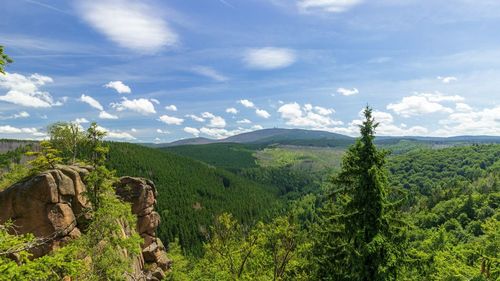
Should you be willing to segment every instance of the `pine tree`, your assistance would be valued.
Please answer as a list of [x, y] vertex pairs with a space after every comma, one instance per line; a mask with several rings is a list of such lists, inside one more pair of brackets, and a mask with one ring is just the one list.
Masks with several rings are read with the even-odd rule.
[[374, 144], [375, 130], [378, 125], [372, 117], [372, 108], [366, 107], [364, 114], [365, 119], [360, 128], [361, 136], [354, 145], [350, 147], [343, 159], [342, 170], [333, 179], [334, 190], [330, 195], [323, 219], [318, 231], [318, 239], [314, 251], [317, 258], [316, 267], [317, 280], [357, 280], [361, 281], [388, 280], [396, 280], [405, 243], [405, 223], [397, 219], [397, 214], [393, 210], [394, 205], [387, 201], [388, 189], [387, 172], [384, 166], [387, 152], [378, 150]]

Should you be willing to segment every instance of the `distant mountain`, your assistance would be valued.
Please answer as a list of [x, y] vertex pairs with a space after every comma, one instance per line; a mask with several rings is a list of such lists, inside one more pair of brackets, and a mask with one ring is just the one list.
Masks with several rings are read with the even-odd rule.
[[353, 142], [354, 138], [339, 134], [323, 131], [314, 130], [292, 129], [272, 128], [270, 129], [264, 129], [240, 134], [223, 139], [217, 140], [199, 137], [195, 138], [185, 139], [164, 144], [158, 144], [153, 146], [158, 147], [168, 147], [186, 145], [195, 145], [217, 143], [230, 143], [253, 144], [283, 144], [294, 145], [317, 146], [335, 146], [342, 145]]

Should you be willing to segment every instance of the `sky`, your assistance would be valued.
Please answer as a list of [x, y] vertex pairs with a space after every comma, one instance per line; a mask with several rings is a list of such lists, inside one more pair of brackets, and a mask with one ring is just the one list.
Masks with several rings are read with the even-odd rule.
[[500, 1], [492, 0], [170, 0], [74, 0], [3, 0], [0, 21], [0, 44], [14, 61], [0, 77], [0, 138], [44, 139], [48, 125], [59, 121], [76, 122], [85, 127], [95, 120], [112, 140], [139, 142], [166, 142], [193, 137], [224, 138], [235, 134], [265, 128], [297, 128], [322, 130], [356, 136], [362, 108], [369, 104], [374, 110], [374, 115], [379, 124], [377, 135], [413, 136], [500, 135]]

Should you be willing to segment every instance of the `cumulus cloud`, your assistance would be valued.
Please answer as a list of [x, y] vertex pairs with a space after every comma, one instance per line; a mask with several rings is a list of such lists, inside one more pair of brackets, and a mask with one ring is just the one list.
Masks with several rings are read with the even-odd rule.
[[475, 111], [471, 110], [464, 112], [456, 112], [451, 114], [445, 119], [439, 121], [439, 124], [444, 127], [440, 129], [435, 134], [440, 135], [500, 135], [500, 106], [495, 106], [493, 107]]
[[260, 117], [267, 119], [271, 116], [266, 110], [260, 109], [256, 109], [255, 113]]
[[241, 99], [243, 100], [239, 100], [238, 103], [239, 103], [245, 107], [248, 108], [255, 108], [255, 106], [253, 102], [249, 100], [245, 99]]
[[12, 114], [12, 118], [17, 119], [22, 118], [26, 118], [30, 117], [30, 114], [29, 113], [25, 111], [22, 111], [20, 112], [13, 115]]
[[158, 120], [166, 124], [171, 125], [181, 125], [184, 121], [184, 119], [171, 116], [165, 115], [161, 115]]
[[113, 130], [98, 126], [98, 128], [97, 129], [101, 131], [106, 133], [106, 137], [104, 138], [114, 140], [112, 139], [121, 140], [135, 140], [136, 138], [132, 135], [130, 133], [117, 130]]
[[208, 127], [220, 128], [224, 128], [226, 126], [226, 122], [225, 119], [219, 116], [214, 115], [213, 113], [207, 112], [203, 112], [200, 119], [203, 119], [204, 122], [207, 118], [209, 121]]
[[227, 112], [225, 113], [236, 114], [238, 113], [238, 110], [235, 108], [231, 107], [232, 108], [227, 108], [225, 111]]
[[198, 137], [200, 133], [200, 132], [201, 131], [196, 128], [190, 127], [186, 127], [182, 130], [184, 130], [184, 132], [194, 135], [196, 137]]
[[199, 116], [193, 114], [189, 114], [184, 116], [198, 122], [205, 122], [205, 119]]
[[79, 0], [77, 6], [80, 16], [95, 29], [103, 34], [109, 39], [122, 47], [127, 48], [142, 53], [151, 53], [156, 52], [168, 46], [175, 46], [178, 42], [178, 36], [170, 27], [163, 17], [156, 12], [154, 8], [149, 6], [143, 1], [115, 0], [87, 1]]
[[192, 68], [192, 71], [197, 74], [207, 77], [219, 82], [224, 82], [228, 80], [229, 80], [229, 78], [218, 72], [214, 69], [210, 67], [204, 66], [197, 66]]
[[246, 119], [241, 119], [243, 120], [238, 120], [237, 123], [240, 124], [251, 124], [252, 122], [250, 120]]
[[337, 93], [342, 95], [344, 96], [348, 96], [355, 95], [359, 93], [359, 90], [357, 88], [349, 89], [341, 87], [337, 89]]
[[113, 103], [110, 105], [118, 111], [120, 111], [129, 110], [134, 111], [144, 115], [155, 114], [156, 112], [155, 108], [153, 104], [150, 100], [142, 98], [130, 100], [124, 97], [122, 101], [118, 103]]
[[131, 88], [123, 83], [122, 81], [110, 81], [110, 82], [104, 85], [104, 87], [109, 88], [116, 90], [119, 94], [130, 94], [131, 92]]
[[329, 13], [339, 13], [347, 11], [357, 5], [361, 4], [364, 0], [298, 0], [297, 3], [299, 10], [308, 13], [317, 11]]
[[99, 114], [99, 118], [102, 119], [118, 119], [118, 116], [111, 114], [105, 111], [101, 111]]
[[37, 74], [33, 74], [29, 76], [25, 76], [17, 73], [7, 73], [4, 75], [0, 75], [0, 88], [3, 88], [7, 90], [6, 94], [0, 96], [0, 101], [2, 101], [28, 107], [41, 108], [48, 108], [54, 106], [59, 106], [63, 104], [63, 101], [54, 101], [53, 97], [47, 92], [40, 90], [40, 88], [48, 83], [52, 83], [53, 79], [50, 77]]
[[442, 81], [443, 83], [448, 84], [455, 81], [459, 81], [458, 80], [456, 77], [452, 76], [448, 76], [442, 77], [443, 76], [438, 76], [437, 79]]
[[457, 95], [449, 96], [438, 93], [423, 93], [405, 97], [399, 102], [395, 103], [391, 103], [387, 105], [387, 109], [393, 110], [396, 114], [401, 115], [404, 117], [408, 117], [426, 114], [435, 113], [452, 113], [454, 110], [441, 104], [440, 102], [456, 102], [465, 100], [463, 97]]
[[317, 129], [325, 129], [333, 126], [340, 125], [344, 124], [340, 121], [332, 119], [330, 115], [335, 111], [329, 110], [324, 108], [307, 104], [302, 107], [297, 103], [291, 103], [283, 104], [277, 111], [281, 114], [281, 118], [285, 120], [287, 125], [298, 127], [303, 127]]
[[74, 121], [74, 123], [78, 124], [82, 124], [89, 123], [89, 121], [85, 118], [76, 118]]
[[468, 112], [472, 111], [472, 107], [465, 103], [456, 103], [455, 108], [456, 111], [461, 112]]
[[19, 128], [8, 125], [3, 125], [1, 126], [0, 127], [0, 134], [32, 134], [39, 133], [39, 131], [35, 128]]
[[[371, 113], [375, 120], [379, 125], [376, 129], [376, 135], [399, 136], [416, 136], [427, 135], [429, 132], [427, 128], [420, 126], [415, 126], [409, 127], [404, 124], [400, 124], [399, 126], [394, 123], [394, 118], [391, 113], [375, 110]], [[324, 129], [327, 131], [349, 135], [354, 136], [359, 136], [359, 126], [362, 124], [364, 116], [363, 113], [364, 109], [358, 112], [359, 119], [355, 119], [350, 122], [345, 126], [338, 126]]]
[[166, 130], [158, 129], [155, 131], [160, 134], [170, 134], [170, 132]]
[[102, 105], [95, 99], [90, 96], [88, 96], [84, 94], [82, 94], [79, 100], [80, 101], [86, 103], [92, 107], [101, 111], [105, 110], [104, 109]]
[[226, 126], [226, 122], [222, 117], [218, 116], [214, 116], [214, 117], [210, 119], [210, 121], [208, 125], [210, 127], [220, 128], [224, 128]]
[[290, 49], [283, 48], [265, 47], [267, 48], [254, 49], [248, 50], [244, 56], [243, 60], [246, 66], [249, 68], [261, 70], [270, 70], [284, 68], [289, 66], [293, 64], [296, 60], [296, 56], [294, 51]]
[[165, 106], [165, 109], [169, 111], [176, 111], [178, 110], [176, 106], [172, 104], [172, 105]]

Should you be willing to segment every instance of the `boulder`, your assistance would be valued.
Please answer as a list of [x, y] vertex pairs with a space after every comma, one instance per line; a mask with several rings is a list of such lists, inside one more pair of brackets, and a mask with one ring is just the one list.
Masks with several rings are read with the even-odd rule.
[[[81, 166], [61, 166], [54, 169], [41, 173], [21, 182], [15, 184], [0, 192], [0, 225], [11, 219], [14, 224], [16, 232], [20, 234], [33, 233], [36, 237], [45, 238], [48, 242], [31, 250], [34, 258], [42, 256], [62, 246], [66, 243], [81, 236], [89, 219], [85, 209], [92, 207], [85, 196], [86, 188], [84, 181], [85, 177], [91, 171], [93, 167]], [[142, 255], [138, 256], [133, 264], [134, 278], [147, 276], [146, 280], [163, 280], [170, 265], [165, 248], [162, 243], [156, 236], [156, 230], [160, 222], [160, 215], [154, 211], [157, 195], [156, 187], [152, 181], [140, 178], [128, 177], [122, 177], [114, 185], [116, 193], [122, 200], [131, 203], [132, 211], [137, 217], [137, 224], [134, 229], [144, 240], [142, 246]], [[124, 235], [129, 235], [134, 231], [131, 226], [122, 225]]]

